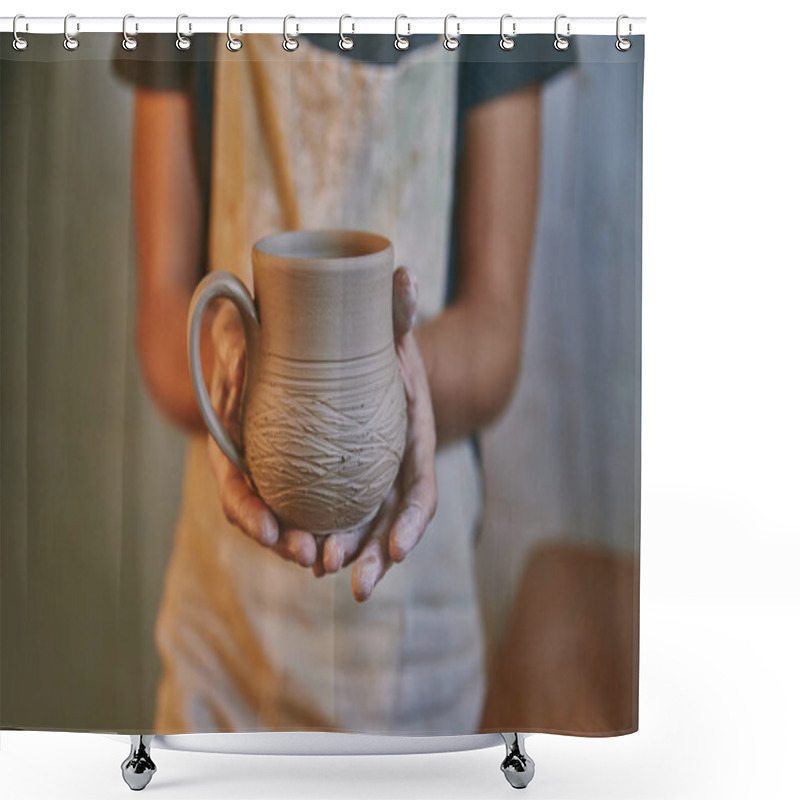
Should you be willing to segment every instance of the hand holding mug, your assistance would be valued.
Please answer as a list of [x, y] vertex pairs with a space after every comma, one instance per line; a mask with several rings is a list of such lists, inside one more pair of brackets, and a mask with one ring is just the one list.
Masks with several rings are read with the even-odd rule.
[[[355, 599], [365, 601], [391, 564], [402, 561], [421, 538], [436, 508], [435, 431], [431, 401], [424, 365], [411, 330], [416, 309], [416, 283], [403, 267], [387, 275], [391, 289], [391, 320], [382, 316], [383, 306], [366, 308], [366, 328], [385, 341], [389, 321], [390, 353], [381, 348], [378, 359], [367, 349], [368, 374], [380, 381], [358, 397], [351, 375], [331, 380], [331, 372], [325, 371], [323, 384], [337, 387], [333, 395], [322, 399], [325, 405], [346, 404], [342, 423], [326, 427], [312, 439], [281, 440], [285, 428], [314, 429], [315, 419], [302, 419], [311, 381], [300, 382], [301, 392], [282, 406], [267, 403], [268, 415], [253, 397], [248, 361], [255, 354], [255, 365], [274, 372], [292, 368], [292, 361], [271, 354], [281, 348], [281, 330], [269, 337], [265, 329], [259, 354], [259, 315], [243, 283], [206, 278], [196, 292], [189, 326], [198, 323], [210, 295], [222, 294], [236, 301], [218, 307], [212, 326], [214, 357], [210, 399], [198, 389], [197, 353], [192, 368], [198, 397], [209, 431], [210, 458], [226, 517], [256, 541], [302, 566], [312, 567], [317, 577], [355, 562], [351, 581]], [[289, 467], [296, 453], [303, 455], [301, 466], [315, 479], [309, 492], [303, 487], [304, 472], [289, 487], [301, 500], [281, 514], [263, 496], [275, 487], [271, 480], [254, 483], [242, 450], [242, 405], [254, 410], [244, 428], [245, 440], [250, 435], [250, 460], [260, 466], [252, 451], [286, 453]], [[336, 318], [339, 305], [352, 304], [365, 285], [363, 271], [358, 286], [345, 293], [339, 277], [331, 286], [341, 294], [329, 314], [335, 335], [326, 337], [339, 347], [361, 346], [352, 335], [352, 326], [359, 324], [357, 308], [340, 323]], [[366, 424], [357, 425], [349, 437], [354, 440], [352, 457], [346, 448], [341, 454], [341, 468], [337, 450], [356, 409], [370, 423], [385, 426], [372, 434]], [[304, 503], [307, 496], [318, 501], [321, 469], [333, 469], [333, 491], [342, 493], [341, 502], [322, 493], [323, 505]], [[366, 471], [364, 487], [374, 495], [375, 485], [387, 487], [374, 510], [364, 517], [364, 492], [358, 489], [358, 477]], [[265, 441], [263, 419], [275, 417], [281, 428], [267, 437], [279, 442]], [[331, 526], [330, 520], [352, 519], [353, 510], [360, 515], [358, 524]], [[304, 518], [319, 521], [320, 529], [312, 531], [296, 520]], [[305, 343], [308, 349], [331, 346], [321, 337]], [[303, 326], [285, 341], [294, 342], [310, 335]], [[303, 286], [303, 301], [313, 303], [313, 292]], [[399, 390], [403, 400], [401, 417], [394, 394]], [[261, 308], [272, 301], [257, 292]], [[284, 461], [271, 466], [283, 477]], [[197, 350], [196, 335], [189, 343]], [[296, 315], [286, 315], [295, 325]], [[395, 415], [385, 420], [388, 409]], [[345, 482], [338, 473], [349, 474]], [[404, 427], [397, 431], [398, 418]]]

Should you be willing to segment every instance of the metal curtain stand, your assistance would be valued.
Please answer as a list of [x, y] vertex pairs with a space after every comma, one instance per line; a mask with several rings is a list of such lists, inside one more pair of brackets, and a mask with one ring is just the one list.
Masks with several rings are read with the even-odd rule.
[[[157, 769], [151, 755], [151, 745], [154, 735], [130, 735], [131, 747], [129, 755], [121, 764], [122, 777], [132, 790], [139, 791], [145, 788], [149, 783]], [[524, 744], [524, 733], [500, 733], [506, 748], [506, 755], [499, 767], [512, 787], [522, 789], [528, 785], [534, 776], [535, 766], [533, 761], [526, 752]]]

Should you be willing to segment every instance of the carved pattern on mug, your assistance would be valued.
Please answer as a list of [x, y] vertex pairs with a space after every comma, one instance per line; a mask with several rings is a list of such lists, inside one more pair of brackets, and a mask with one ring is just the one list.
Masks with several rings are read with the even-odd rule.
[[373, 516], [396, 478], [406, 444], [406, 400], [394, 346], [367, 358], [341, 362], [300, 362], [269, 355], [262, 357], [256, 382], [262, 389], [245, 405], [244, 445], [250, 473], [256, 488], [267, 504], [285, 523], [318, 533], [350, 528]]

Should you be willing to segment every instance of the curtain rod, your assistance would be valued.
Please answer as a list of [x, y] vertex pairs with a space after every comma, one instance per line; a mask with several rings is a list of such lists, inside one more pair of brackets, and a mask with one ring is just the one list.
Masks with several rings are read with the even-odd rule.
[[[340, 17], [315, 17], [291, 16], [288, 23], [288, 32], [293, 35], [300, 33], [395, 34], [397, 25], [402, 36], [421, 34], [444, 34], [446, 20], [442, 17], [394, 17], [353, 17], [346, 15], [340, 22]], [[66, 22], [70, 34], [97, 33], [123, 33], [123, 17], [90, 17], [74, 15], [63, 17], [42, 17], [18, 15], [16, 28], [18, 34], [64, 34]], [[617, 17], [573, 17], [559, 15], [557, 24], [560, 35], [615, 35], [618, 31]], [[460, 17], [450, 14], [446, 29], [452, 35], [501, 33], [501, 17]], [[503, 29], [507, 35], [514, 35], [554, 33], [556, 17], [516, 17], [505, 15]], [[177, 17], [137, 17], [129, 14], [125, 28], [129, 35], [176, 32], [178, 25]], [[243, 17], [233, 17], [232, 30], [238, 35], [252, 33], [284, 33], [285, 17]], [[229, 17], [202, 17], [180, 15], [180, 31], [185, 35], [196, 33], [227, 33]], [[619, 31], [624, 36], [644, 34], [645, 17], [622, 17]], [[0, 32], [13, 32], [14, 17], [0, 17]]]

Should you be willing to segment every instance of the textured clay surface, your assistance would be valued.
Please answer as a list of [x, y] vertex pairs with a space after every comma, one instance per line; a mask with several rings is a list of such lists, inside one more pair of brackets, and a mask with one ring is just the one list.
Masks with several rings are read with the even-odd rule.
[[366, 358], [328, 362], [297, 361], [270, 355], [262, 356], [245, 407], [243, 434], [246, 460], [256, 489], [273, 512], [286, 524], [316, 533], [325, 533], [353, 527], [374, 514], [395, 480], [405, 447], [406, 425], [406, 398], [393, 345]]

